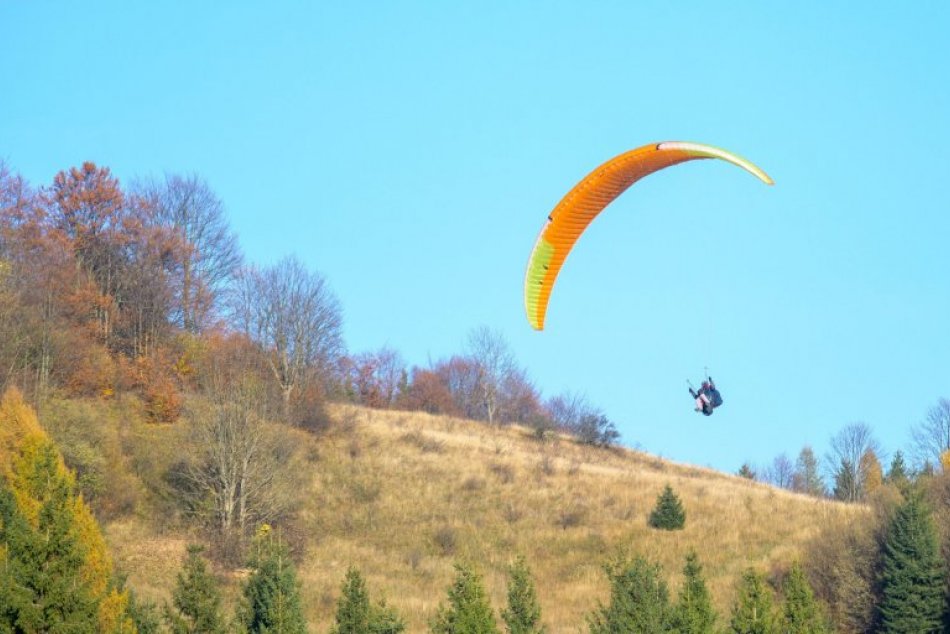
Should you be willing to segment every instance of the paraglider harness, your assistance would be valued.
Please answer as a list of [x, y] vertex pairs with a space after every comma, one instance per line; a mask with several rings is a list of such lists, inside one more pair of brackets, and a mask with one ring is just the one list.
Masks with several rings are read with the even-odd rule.
[[706, 379], [702, 384], [699, 390], [695, 390], [690, 382], [687, 380], [690, 394], [697, 402], [696, 411], [701, 411], [705, 416], [710, 416], [716, 408], [722, 405], [723, 400], [711, 377], [707, 375]]

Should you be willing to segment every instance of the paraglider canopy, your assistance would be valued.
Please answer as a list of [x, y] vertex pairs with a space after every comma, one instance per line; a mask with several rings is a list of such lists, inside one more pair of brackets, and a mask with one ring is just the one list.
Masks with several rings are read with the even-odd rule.
[[597, 167], [569, 191], [549, 215], [537, 239], [528, 261], [524, 285], [524, 299], [527, 318], [532, 327], [538, 330], [543, 329], [548, 304], [554, 283], [564, 261], [581, 234], [601, 211], [636, 181], [659, 170], [690, 160], [717, 158], [729, 162], [749, 172], [770, 186], [774, 182], [765, 172], [750, 162], [723, 149], [697, 143], [670, 141], [646, 145], [619, 155]]

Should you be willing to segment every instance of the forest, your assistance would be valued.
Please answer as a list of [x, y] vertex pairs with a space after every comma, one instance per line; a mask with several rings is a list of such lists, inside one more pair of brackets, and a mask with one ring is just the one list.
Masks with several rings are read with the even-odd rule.
[[[221, 200], [200, 176], [171, 174], [121, 185], [108, 168], [88, 162], [59, 172], [49, 185], [31, 185], [10, 166], [0, 162], [0, 379], [0, 632], [302, 632], [313, 626], [298, 572], [312, 540], [302, 502], [308, 473], [330, 464], [319, 448], [337, 441], [354, 461], [375, 450], [360, 436], [353, 411], [471, 421], [494, 435], [517, 429], [545, 455], [540, 478], [565, 445], [592, 460], [613, 460], [626, 452], [611, 417], [579, 391], [544, 397], [499, 330], [473, 325], [461, 352], [409, 368], [396, 348], [351, 352], [343, 338], [344, 311], [328, 279], [290, 255], [267, 267], [246, 262]], [[606, 592], [584, 612], [583, 622], [559, 623], [545, 615], [534, 571], [543, 564], [514, 551], [504, 565], [505, 603], [493, 602], [484, 567], [459, 555], [459, 528], [447, 523], [433, 529], [432, 546], [452, 569], [452, 581], [425, 622], [431, 632], [749, 632], [943, 632], [950, 626], [947, 571], [950, 564], [950, 401], [940, 398], [912, 429], [913, 446], [887, 453], [866, 423], [851, 421], [829, 436], [825, 456], [805, 445], [761, 464], [739, 464], [734, 480], [762, 491], [785, 490], [799, 502], [836, 508], [849, 520], [816, 527], [808, 541], [780, 563], [749, 561], [731, 580], [730, 599], [714, 599], [708, 584], [709, 556], [698, 534], [674, 566], [651, 553], [619, 552], [605, 542], [596, 561]], [[164, 600], [139, 595], [112, 558], [101, 526], [144, 514], [163, 529], [193, 536]], [[395, 608], [399, 601], [371, 595], [362, 570], [352, 563], [333, 581], [338, 591], [321, 606], [336, 633], [409, 631], [420, 619]], [[647, 531], [677, 534], [697, 521], [692, 502], [683, 509], [678, 484], [650, 497]], [[371, 472], [354, 470], [344, 482], [352, 506], [374, 507], [381, 485]], [[428, 459], [446, 451], [431, 430], [419, 426], [398, 437]], [[562, 534], [583, 523], [597, 511], [579, 502], [554, 520]], [[387, 526], [355, 512], [345, 530], [386, 532]], [[509, 485], [520, 467], [491, 462], [491, 478]], [[461, 483], [462, 493], [477, 498], [488, 485], [471, 477]], [[242, 571], [240, 581], [221, 585], [228, 572]], [[520, 522], [520, 511], [511, 506], [508, 523]]]

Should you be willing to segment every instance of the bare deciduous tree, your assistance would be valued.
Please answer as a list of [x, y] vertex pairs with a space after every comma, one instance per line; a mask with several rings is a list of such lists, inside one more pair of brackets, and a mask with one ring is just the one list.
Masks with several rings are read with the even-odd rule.
[[253, 367], [254, 359], [244, 355], [238, 346], [212, 360], [206, 370], [203, 388], [207, 399], [199, 410], [192, 410], [194, 456], [187, 474], [197, 494], [210, 500], [208, 520], [227, 544], [239, 544], [257, 524], [279, 520], [295, 506], [297, 485], [293, 462], [295, 451], [293, 443], [268, 424], [269, 400], [259, 372]]
[[311, 376], [326, 383], [343, 350], [342, 329], [342, 313], [338, 301], [321, 275], [309, 272], [295, 257], [282, 259], [274, 267], [262, 268], [252, 267], [245, 269], [236, 287], [233, 309], [233, 317], [237, 326], [266, 351], [270, 369], [283, 395], [285, 421], [291, 422], [291, 397], [305, 379]]
[[867, 424], [862, 422], [856, 422], [846, 426], [833, 436], [830, 443], [830, 452], [826, 460], [827, 467], [835, 470], [829, 474], [831, 481], [835, 482], [835, 496], [846, 501], [857, 501], [862, 498], [864, 491], [864, 480], [860, 467], [864, 455], [869, 450], [876, 454], [880, 453], [879, 446]]
[[942, 397], [936, 404], [929, 409], [924, 420], [912, 429], [912, 435], [917, 463], [922, 465], [926, 462], [933, 464], [940, 464], [942, 454], [950, 449], [950, 400]]
[[154, 207], [155, 219], [159, 224], [172, 230], [179, 236], [185, 246], [179, 272], [175, 281], [176, 319], [181, 327], [190, 332], [201, 332], [209, 323], [215, 314], [221, 292], [234, 278], [240, 267], [242, 259], [236, 236], [229, 228], [222, 203], [204, 180], [194, 174], [186, 176], [171, 174], [165, 176], [163, 182], [148, 181], [136, 184], [133, 188]]
[[785, 453], [781, 453], [773, 459], [772, 464], [765, 470], [765, 481], [775, 486], [782, 488], [791, 489], [793, 484], [795, 471], [794, 465]]
[[469, 335], [468, 340], [469, 354], [474, 361], [478, 372], [478, 390], [485, 417], [490, 425], [495, 422], [501, 393], [505, 382], [515, 369], [514, 357], [502, 333], [485, 326], [476, 327]]
[[549, 398], [545, 405], [547, 413], [555, 427], [562, 430], [574, 432], [582, 418], [589, 415], [596, 415], [600, 413], [588, 400], [585, 396], [577, 393], [565, 393]]

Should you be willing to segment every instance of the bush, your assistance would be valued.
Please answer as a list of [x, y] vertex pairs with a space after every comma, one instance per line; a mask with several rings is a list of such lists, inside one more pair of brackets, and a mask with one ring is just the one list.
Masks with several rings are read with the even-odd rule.
[[678, 497], [673, 491], [670, 485], [666, 485], [663, 491], [658, 498], [657, 503], [650, 515], [649, 520], [649, 525], [654, 528], [665, 530], [679, 530], [684, 528], [685, 522], [685, 512], [681, 502]]

